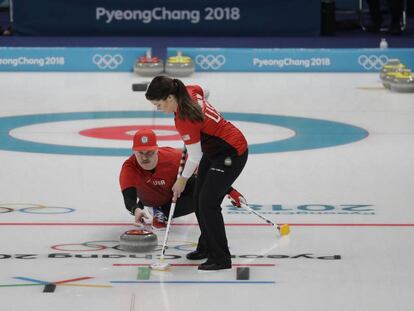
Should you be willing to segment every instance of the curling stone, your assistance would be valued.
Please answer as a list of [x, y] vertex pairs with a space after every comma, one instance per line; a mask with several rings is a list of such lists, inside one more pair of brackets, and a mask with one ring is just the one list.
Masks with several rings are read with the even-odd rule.
[[390, 83], [390, 87], [392, 91], [399, 92], [414, 92], [414, 76], [412, 75], [410, 70], [405, 70], [401, 72], [400, 72], [395, 75], [393, 80]]
[[383, 66], [382, 69], [385, 70], [393, 70], [401, 65], [403, 65], [400, 60], [396, 58], [391, 58], [393, 59], [389, 59]]
[[146, 230], [130, 230], [123, 233], [120, 237], [120, 248], [125, 251], [130, 252], [150, 252], [154, 250], [158, 244], [157, 235], [150, 231]]
[[399, 59], [391, 59], [387, 61], [387, 62], [382, 68], [380, 72], [380, 78], [382, 82], [385, 78], [386, 80], [386, 75], [391, 72], [397, 72], [402, 70], [406, 68], [406, 66], [405, 65], [401, 63]]
[[385, 88], [390, 89], [391, 87], [391, 82], [394, 81], [395, 77], [400, 74], [406, 72], [407, 72], [411, 74], [411, 70], [409, 69], [404, 68], [397, 71], [392, 71], [387, 73], [382, 79], [382, 83]]
[[142, 76], [155, 76], [162, 73], [164, 71], [164, 67], [163, 62], [160, 58], [152, 56], [150, 50], [148, 50], [146, 54], [146, 56], [139, 57], [135, 63], [134, 66], [134, 72]]
[[181, 52], [179, 51], [178, 51], [176, 56], [169, 57], [167, 60], [165, 67], [165, 71], [168, 75], [172, 76], [181, 77], [188, 76], [194, 73], [195, 69], [195, 65], [191, 57], [187, 56], [183, 56]]
[[389, 72], [382, 77], [381, 78], [382, 85], [387, 89], [390, 89], [390, 84], [394, 77], [397, 73], [398, 72]]

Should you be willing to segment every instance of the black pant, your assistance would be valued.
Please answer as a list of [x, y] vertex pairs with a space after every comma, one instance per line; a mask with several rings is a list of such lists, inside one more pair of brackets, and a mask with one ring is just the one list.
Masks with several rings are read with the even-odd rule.
[[[185, 189], [177, 200], [177, 201], [174, 213], [173, 218], [179, 217], [195, 212], [194, 196], [194, 192], [195, 184], [196, 177], [194, 175], [188, 179]], [[161, 205], [162, 212], [168, 217], [170, 210], [171, 206], [171, 202], [162, 206]]]
[[244, 168], [248, 157], [248, 150], [243, 155], [235, 157], [231, 157], [231, 161], [224, 155], [210, 157], [204, 154], [199, 164], [194, 196], [195, 196], [195, 210], [201, 233], [198, 243], [197, 250], [207, 253], [209, 262], [222, 263], [231, 262], [231, 256], [229, 251], [223, 218], [221, 211], [221, 203], [228, 190]]
[[[403, 0], [387, 0], [389, 9], [392, 19], [392, 24], [396, 24], [399, 23], [402, 16], [403, 10]], [[376, 25], [380, 26], [382, 23], [382, 17], [380, 5], [380, 0], [367, 0], [369, 6], [370, 14], [373, 23]]]

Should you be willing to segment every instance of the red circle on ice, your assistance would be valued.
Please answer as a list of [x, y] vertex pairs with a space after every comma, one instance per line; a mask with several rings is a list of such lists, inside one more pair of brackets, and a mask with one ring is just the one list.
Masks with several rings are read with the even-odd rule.
[[[129, 126], [117, 126], [105, 127], [86, 129], [79, 132], [79, 134], [84, 136], [101, 139], [124, 140], [132, 140], [135, 132], [141, 129], [151, 129], [155, 131], [158, 141], [179, 140], [181, 139], [174, 126], [170, 125], [131, 125]], [[162, 131], [175, 132], [172, 134], [161, 134], [156, 132], [158, 131]]]

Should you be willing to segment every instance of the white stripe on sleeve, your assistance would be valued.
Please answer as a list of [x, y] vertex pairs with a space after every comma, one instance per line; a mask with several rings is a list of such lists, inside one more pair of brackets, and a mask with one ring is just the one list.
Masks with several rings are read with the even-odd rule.
[[201, 148], [201, 144], [202, 143], [198, 142], [197, 143], [186, 145], [188, 156], [186, 163], [183, 170], [182, 175], [185, 178], [190, 178], [196, 169], [201, 159], [203, 154]]

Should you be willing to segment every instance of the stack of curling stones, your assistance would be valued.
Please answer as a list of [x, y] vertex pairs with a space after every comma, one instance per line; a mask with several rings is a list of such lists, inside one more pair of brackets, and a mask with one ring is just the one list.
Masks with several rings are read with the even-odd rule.
[[160, 58], [152, 56], [152, 54], [151, 50], [148, 50], [145, 56], [139, 57], [135, 63], [134, 66], [134, 72], [142, 76], [155, 76], [161, 74], [164, 70], [164, 66], [163, 62]]
[[410, 70], [405, 65], [401, 63], [399, 59], [391, 59], [382, 67], [380, 74], [380, 78], [383, 85], [386, 88], [396, 92], [414, 92], [414, 77]]
[[158, 243], [157, 236], [152, 232], [148, 230], [139, 230], [129, 230], [124, 233], [120, 236], [120, 248], [125, 251], [130, 252], [151, 252], [157, 247]]
[[182, 52], [178, 51], [176, 56], [172, 56], [167, 59], [165, 67], [165, 71], [167, 75], [178, 77], [183, 77], [188, 76], [194, 73], [195, 69], [195, 65], [191, 57], [182, 55]]

